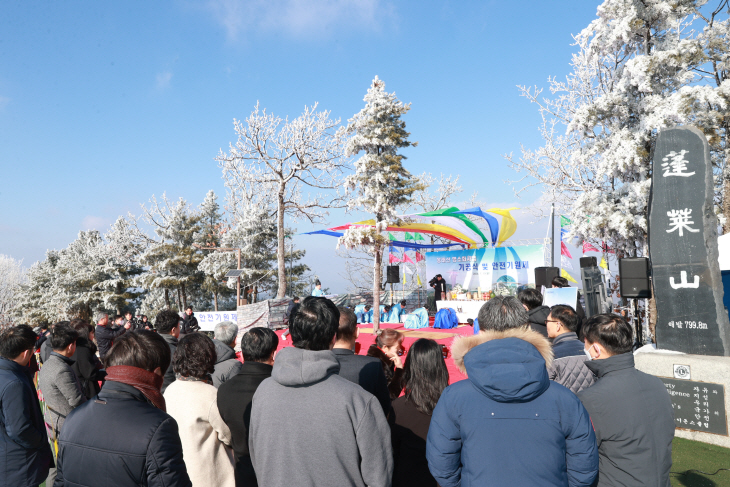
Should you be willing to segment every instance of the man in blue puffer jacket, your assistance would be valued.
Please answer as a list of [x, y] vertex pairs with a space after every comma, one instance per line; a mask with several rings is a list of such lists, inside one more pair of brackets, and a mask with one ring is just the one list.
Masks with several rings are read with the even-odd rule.
[[595, 437], [588, 414], [576, 396], [567, 388], [549, 380], [546, 367], [552, 360], [551, 347], [547, 339], [527, 326], [528, 317], [521, 303], [515, 297], [495, 297], [488, 301], [479, 312], [478, 319], [482, 331], [478, 335], [459, 338], [451, 348], [455, 363], [469, 378], [445, 389], [433, 413], [427, 439], [427, 458], [430, 471], [442, 487], [463, 486], [590, 486], [598, 474], [598, 454]]

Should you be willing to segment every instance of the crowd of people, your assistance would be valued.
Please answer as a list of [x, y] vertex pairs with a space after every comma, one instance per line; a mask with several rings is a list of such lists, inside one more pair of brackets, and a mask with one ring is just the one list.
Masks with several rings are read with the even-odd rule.
[[[478, 313], [479, 334], [455, 339], [451, 347], [452, 360], [469, 379], [450, 384], [443, 345], [423, 337], [404, 349], [402, 332], [385, 328], [365, 355], [355, 353], [359, 320], [352, 309], [337, 307], [326, 297], [310, 296], [293, 306], [288, 319], [292, 346], [278, 351], [279, 337], [269, 328], [253, 328], [240, 337], [241, 360], [234, 354], [239, 328], [229, 321], [216, 325], [213, 339], [198, 331], [191, 308], [182, 319], [175, 311], [161, 311], [151, 325], [126, 317], [110, 327], [108, 314], [98, 313], [96, 327], [83, 320], [57, 323], [40, 338], [29, 325], [20, 325], [4, 330], [0, 338], [0, 484], [12, 486], [167, 486], [457, 486], [461, 485], [508, 486], [669, 486], [674, 419], [670, 398], [661, 380], [634, 369], [632, 329], [619, 315], [597, 315], [583, 321], [573, 307], [561, 305], [547, 309], [541, 329], [530, 320], [539, 297], [530, 292], [519, 297], [496, 297], [486, 302]], [[44, 406], [43, 411], [33, 379], [38, 349], [42, 363], [37, 379]]]

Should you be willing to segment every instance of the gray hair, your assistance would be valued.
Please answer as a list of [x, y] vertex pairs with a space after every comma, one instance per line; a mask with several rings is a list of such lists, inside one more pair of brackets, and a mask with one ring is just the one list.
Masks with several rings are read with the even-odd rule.
[[478, 314], [479, 327], [481, 331], [493, 330], [494, 331], [503, 331], [528, 325], [529, 318], [528, 314], [520, 301], [513, 296], [495, 296], [482, 306]]
[[95, 322], [98, 323], [104, 319], [106, 317], [108, 317], [108, 313], [104, 311], [97, 311], [94, 316]]
[[214, 329], [214, 338], [227, 345], [231, 343], [238, 334], [238, 326], [230, 321], [225, 321], [217, 324]]

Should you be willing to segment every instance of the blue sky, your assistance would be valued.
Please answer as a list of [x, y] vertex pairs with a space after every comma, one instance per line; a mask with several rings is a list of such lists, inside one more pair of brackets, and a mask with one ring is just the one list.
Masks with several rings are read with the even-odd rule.
[[[183, 197], [197, 206], [211, 188], [223, 199], [225, 191], [214, 156], [234, 140], [233, 120], [247, 117], [257, 101], [276, 115], [294, 117], [313, 102], [345, 121], [364, 106], [363, 97], [375, 74], [413, 110], [404, 119], [418, 147], [406, 150], [407, 168], [416, 175], [424, 171], [461, 175], [465, 199], [474, 191], [493, 205], [530, 206], [539, 195], [533, 192], [519, 201], [505, 180], [516, 178], [501, 155], [519, 151], [520, 142], [533, 149], [540, 146], [537, 108], [518, 95], [517, 84], [546, 86], [547, 76], [564, 77], [569, 71], [572, 37], [594, 19], [598, 2], [553, 0], [516, 3], [488, 1], [293, 0], [126, 2], [48, 2], [7, 0], [0, 8], [0, 252], [24, 260], [25, 266], [44, 257], [45, 249], [66, 247], [80, 230], [95, 228], [104, 231], [120, 214], [139, 214], [139, 206], [153, 194]], [[333, 266], [334, 238], [301, 236], [296, 245], [308, 249], [307, 263], [336, 291], [340, 286], [337, 264]], [[524, 237], [544, 237], [543, 223], [519, 232]], [[355, 218], [338, 212], [330, 217], [333, 226]], [[311, 231], [312, 225], [292, 223], [301, 231]]]

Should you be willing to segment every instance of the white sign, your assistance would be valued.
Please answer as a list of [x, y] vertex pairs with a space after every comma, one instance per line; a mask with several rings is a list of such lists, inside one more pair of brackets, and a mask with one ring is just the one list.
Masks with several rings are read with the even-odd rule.
[[212, 312], [196, 312], [195, 314], [201, 331], [214, 331], [215, 326], [220, 322], [229, 321], [237, 324], [237, 311], [228, 311], [216, 312], [210, 311]]

